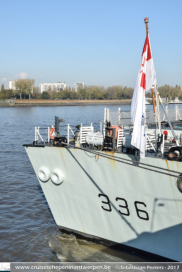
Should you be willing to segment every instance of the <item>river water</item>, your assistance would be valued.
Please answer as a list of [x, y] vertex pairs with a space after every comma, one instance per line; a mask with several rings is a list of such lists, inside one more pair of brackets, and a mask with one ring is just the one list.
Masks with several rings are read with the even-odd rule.
[[[69, 124], [73, 126], [81, 124], [81, 122], [86, 125], [92, 122], [94, 126], [99, 126], [100, 120], [104, 119], [104, 108], [107, 107], [111, 110], [117, 110], [118, 106], [114, 105], [99, 105], [95, 106], [35, 107], [0, 108], [0, 121], [1, 125], [0, 138], [0, 238], [0, 262], [44, 262], [73, 261], [106, 261], [110, 262], [123, 261], [146, 261], [146, 260], [121, 251], [113, 250], [107, 247], [83, 240], [79, 240], [73, 235], [68, 235], [60, 232], [57, 227], [32, 167], [25, 150], [22, 145], [26, 143], [32, 143], [34, 139], [34, 130], [35, 126], [46, 127], [54, 124], [54, 117], [57, 116], [65, 120], [64, 125]], [[125, 105], [121, 107], [123, 111], [129, 111], [131, 106]], [[152, 106], [147, 106], [150, 110]]]

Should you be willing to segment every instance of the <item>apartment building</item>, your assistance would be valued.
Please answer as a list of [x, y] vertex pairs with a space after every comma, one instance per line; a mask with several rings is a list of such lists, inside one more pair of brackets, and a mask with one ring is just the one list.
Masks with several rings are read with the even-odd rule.
[[40, 91], [41, 93], [45, 91], [49, 91], [49, 90], [58, 92], [59, 91], [66, 89], [67, 86], [65, 82], [59, 82], [55, 83], [42, 83], [39, 85], [40, 89]]
[[81, 82], [76, 82], [78, 83], [74, 83], [74, 87], [76, 92], [78, 92], [79, 89], [83, 89], [85, 85], [85, 84]]

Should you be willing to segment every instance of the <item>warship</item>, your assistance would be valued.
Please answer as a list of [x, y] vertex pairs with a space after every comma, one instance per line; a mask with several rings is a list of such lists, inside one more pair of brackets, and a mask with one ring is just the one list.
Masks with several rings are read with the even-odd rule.
[[119, 108], [115, 113], [105, 108], [103, 121], [99, 121], [98, 130], [91, 124], [86, 126], [82, 124], [75, 127], [67, 125], [66, 136], [60, 130], [60, 122], [64, 121], [55, 116], [55, 125], [45, 129], [45, 139], [42, 135], [42, 131], [39, 127], [35, 127], [35, 138], [32, 144], [24, 144], [25, 148], [56, 223], [60, 230], [115, 247], [149, 257], [155, 260], [169, 261], [170, 260], [182, 262], [182, 143], [182, 136], [180, 111], [177, 107], [173, 110], [164, 107], [156, 86], [152, 87], [154, 112], [145, 110], [145, 159], [141, 158], [140, 150], [131, 144], [134, 128], [130, 112], [124, 112]]

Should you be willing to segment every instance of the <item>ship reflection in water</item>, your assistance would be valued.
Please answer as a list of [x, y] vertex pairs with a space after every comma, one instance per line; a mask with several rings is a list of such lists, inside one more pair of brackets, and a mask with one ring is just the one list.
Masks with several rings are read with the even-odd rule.
[[56, 255], [59, 260], [63, 262], [145, 262], [149, 260], [134, 255], [105, 246], [101, 244], [95, 243], [87, 240], [75, 238], [77, 237], [72, 234], [67, 234], [58, 232], [48, 237], [47, 237], [49, 245], [52, 249]]

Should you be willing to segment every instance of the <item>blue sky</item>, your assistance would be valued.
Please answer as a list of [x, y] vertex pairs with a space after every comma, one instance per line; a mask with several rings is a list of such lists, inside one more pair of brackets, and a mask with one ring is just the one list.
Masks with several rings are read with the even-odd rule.
[[182, 45], [182, 0], [149, 0], [91, 0], [25, 0], [0, 0], [1, 9], [0, 24], [1, 38], [0, 49], [0, 80], [8, 88], [8, 81], [17, 78], [34, 78], [37, 87], [40, 82], [65, 82], [69, 86], [73, 87], [74, 83], [80, 81], [88, 85], [110, 86], [115, 85], [134, 87], [139, 67], [141, 55], [146, 35], [144, 17], [149, 17], [149, 31], [152, 51], [157, 78], [158, 86], [166, 84], [173, 85], [182, 85], [182, 55], [181, 51]]

